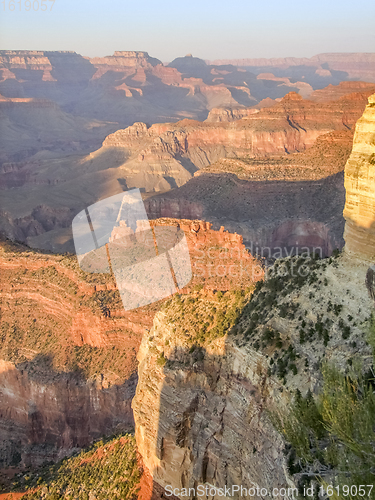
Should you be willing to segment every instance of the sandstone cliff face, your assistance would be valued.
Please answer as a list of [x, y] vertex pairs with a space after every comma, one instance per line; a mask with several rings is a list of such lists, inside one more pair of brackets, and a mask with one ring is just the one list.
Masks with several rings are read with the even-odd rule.
[[35, 379], [24, 370], [12, 363], [0, 359], [0, 389], [1, 397], [0, 420], [0, 469], [7, 466], [39, 466], [47, 461], [60, 459], [74, 450], [84, 447], [105, 434], [130, 430], [134, 424], [130, 404], [136, 388], [137, 377], [133, 376], [122, 384], [111, 387], [100, 376], [96, 379], [87, 381], [82, 380], [73, 373], [59, 374], [54, 382], [45, 382]]
[[[375, 88], [374, 83], [351, 81], [344, 81], [337, 85], [329, 85], [322, 89], [315, 90], [306, 97], [309, 101], [320, 102], [318, 103], [336, 101], [340, 99], [344, 101], [349, 109], [353, 106], [358, 106], [359, 111], [362, 107], [360, 102], [367, 103], [367, 98], [374, 92]], [[250, 108], [235, 108], [231, 109], [225, 108], [215, 108], [210, 111], [206, 120], [208, 122], [229, 122], [245, 118], [257, 113], [259, 109], [275, 106], [281, 99], [273, 100], [268, 98], [261, 101]], [[352, 126], [358, 118], [355, 114], [349, 121], [348, 125]], [[275, 80], [284, 80], [282, 77]], [[353, 104], [356, 100], [357, 104]]]
[[200, 220], [190, 220], [182, 218], [165, 217], [151, 221], [152, 226], [167, 225], [179, 226], [184, 231], [189, 250], [192, 272], [192, 279], [186, 287], [179, 292], [188, 293], [193, 289], [203, 286], [211, 295], [213, 290], [226, 290], [240, 287], [245, 289], [263, 276], [263, 270], [256, 259], [249, 253], [244, 244], [243, 237], [235, 232], [228, 232], [222, 225], [219, 230], [214, 230], [211, 223]]
[[51, 74], [52, 69], [53, 69], [50, 61], [44, 51], [1, 51], [0, 56], [0, 73], [4, 79], [16, 79], [15, 74], [10, 70], [13, 69], [17, 70], [20, 69], [26, 69], [30, 70], [43, 71], [42, 81], [55, 81]]
[[296, 93], [292, 92], [270, 108], [259, 110], [250, 109], [228, 110], [217, 110], [203, 123], [191, 120], [184, 120], [175, 124], [155, 124], [148, 128], [144, 123], [137, 123], [127, 129], [118, 131], [107, 137], [103, 144], [104, 148], [116, 147], [126, 149], [130, 156], [137, 152], [137, 161], [145, 163], [157, 160], [165, 160], [182, 157], [191, 161], [195, 167], [200, 168], [221, 157], [275, 153], [301, 151], [311, 146], [320, 135], [336, 130], [346, 130], [352, 127], [363, 111], [365, 102], [362, 93], [351, 98], [336, 101], [327, 106], [305, 100]]
[[[145, 465], [156, 482], [163, 487], [170, 485], [177, 489], [194, 487], [206, 481], [219, 487], [235, 484], [267, 488], [294, 486], [298, 478], [289, 474], [280, 436], [272, 426], [265, 410], [277, 407], [285, 413], [296, 389], [304, 394], [309, 389], [316, 393], [321, 384], [320, 363], [326, 361], [344, 368], [354, 355], [360, 357], [367, 366], [371, 361], [370, 349], [363, 337], [366, 321], [374, 306], [363, 283], [367, 267], [362, 261], [345, 257], [333, 262], [322, 261], [314, 264], [314, 272], [325, 285], [313, 284], [308, 280], [301, 286], [292, 286], [290, 293], [280, 294], [267, 306], [260, 297], [267, 297], [267, 283], [261, 291], [251, 309], [245, 310], [233, 333], [215, 340], [210, 340], [210, 329], [202, 341], [204, 346], [201, 350], [189, 337], [199, 338], [199, 328], [190, 326], [194, 311], [198, 311], [198, 323], [202, 324], [199, 314], [202, 300], [211, 301], [218, 308], [221, 299], [215, 297], [189, 296], [180, 306], [174, 302], [157, 314], [150, 335], [143, 338], [138, 354], [139, 366], [139, 380], [133, 404], [137, 445]], [[295, 370], [280, 376], [276, 364], [294, 350]], [[326, 340], [314, 332], [314, 325], [323, 319], [331, 325]], [[265, 342], [263, 334], [269, 327], [280, 335], [280, 346]], [[347, 325], [351, 318], [356, 320], [349, 325], [350, 338], [343, 339], [342, 326]], [[300, 329], [310, 329], [311, 338], [301, 341]], [[340, 306], [339, 315], [332, 311], [332, 303]], [[281, 314], [281, 308], [294, 309], [293, 313]], [[192, 313], [189, 312], [189, 300], [193, 302]], [[208, 497], [212, 499], [221, 498], [218, 494]], [[258, 318], [254, 320], [254, 309]], [[233, 498], [244, 498], [239, 494]], [[254, 498], [265, 498], [264, 494]]]
[[357, 123], [354, 138], [352, 151], [345, 168], [345, 177], [346, 199], [344, 214], [346, 221], [344, 238], [345, 242], [345, 250], [350, 254], [354, 254], [371, 261], [375, 259], [375, 201], [374, 197], [375, 187], [375, 94], [368, 98], [368, 104], [362, 117]]
[[[183, 366], [190, 363], [190, 356], [173, 333], [173, 328], [166, 325], [162, 313], [157, 314], [152, 332], [153, 339], [144, 338], [138, 354], [140, 380], [133, 406], [135, 416], [137, 445], [145, 465], [152, 474], [154, 480], [162, 486], [171, 485], [178, 488], [193, 487], [206, 482], [220, 486], [238, 484], [248, 488], [253, 485], [268, 488], [284, 486], [288, 483], [287, 475], [284, 471], [285, 459], [282, 453], [283, 445], [282, 441], [265, 416], [263, 409], [264, 399], [272, 392], [278, 393], [277, 384], [266, 382], [264, 358], [256, 353], [238, 349], [233, 345], [218, 341], [206, 352], [204, 361], [197, 362], [191, 367]], [[167, 357], [176, 361], [176, 367], [171, 369], [159, 368], [156, 363], [157, 355], [162, 348]], [[167, 338], [171, 347], [163, 348]]]
[[118, 68], [118, 67], [139, 68], [139, 67], [146, 68], [151, 68], [158, 64], [162, 64], [160, 60], [150, 57], [147, 52], [137, 51], [115, 51], [113, 56], [100, 57], [96, 57], [91, 59], [91, 63], [97, 66], [101, 66], [103, 65]]
[[249, 108], [237, 108], [233, 109], [227, 108], [213, 108], [209, 113], [207, 119], [204, 121], [209, 122], [229, 122], [244, 118], [250, 115], [258, 112], [258, 110]]

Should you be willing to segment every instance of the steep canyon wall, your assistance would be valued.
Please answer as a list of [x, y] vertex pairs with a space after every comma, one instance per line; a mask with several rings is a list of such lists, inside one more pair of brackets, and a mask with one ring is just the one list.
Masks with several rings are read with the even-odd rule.
[[344, 216], [346, 220], [344, 237], [346, 251], [350, 254], [357, 255], [370, 261], [375, 260], [375, 143], [375, 94], [368, 98], [368, 104], [363, 115], [357, 122], [355, 132], [352, 152], [345, 168], [346, 202], [344, 212]]

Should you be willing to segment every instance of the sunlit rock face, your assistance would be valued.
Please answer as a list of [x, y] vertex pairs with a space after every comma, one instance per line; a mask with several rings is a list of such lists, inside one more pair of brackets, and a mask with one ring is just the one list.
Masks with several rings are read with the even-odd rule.
[[[145, 336], [138, 352], [139, 374], [136, 396], [133, 401], [137, 446], [145, 467], [152, 475], [155, 489], [157, 484], [163, 488], [170, 485], [179, 490], [205, 483], [230, 486], [240, 484], [247, 488], [257, 484], [261, 488], [281, 487], [288, 484], [282, 440], [268, 420], [264, 411], [265, 401], [270, 399], [274, 393], [280, 394], [278, 385], [265, 374], [265, 358], [257, 352], [239, 348], [231, 341], [227, 343], [222, 338], [215, 341], [206, 352], [203, 360], [191, 364], [191, 353], [184, 345], [183, 337], [176, 335], [163, 312], [159, 312], [155, 318], [151, 337]], [[157, 355], [162, 348], [167, 357], [176, 360], [174, 369], [163, 369], [156, 361]], [[214, 500], [227, 497], [217, 493], [208, 497]], [[168, 348], [164, 347], [168, 338]], [[241, 498], [237, 493], [234, 498]]]
[[363, 115], [357, 122], [355, 132], [352, 152], [346, 164], [345, 171], [346, 202], [344, 212], [344, 216], [346, 220], [344, 239], [345, 239], [345, 250], [350, 254], [354, 254], [366, 260], [373, 260], [375, 256], [375, 93], [369, 99]]

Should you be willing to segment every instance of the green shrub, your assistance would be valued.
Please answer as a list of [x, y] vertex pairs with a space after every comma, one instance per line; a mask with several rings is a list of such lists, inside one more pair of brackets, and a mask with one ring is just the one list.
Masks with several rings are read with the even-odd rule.
[[164, 353], [161, 353], [157, 359], [156, 362], [158, 366], [163, 366], [165, 365], [167, 360], [164, 355]]
[[351, 333], [351, 329], [350, 326], [346, 325], [346, 327], [345, 325], [342, 331], [342, 337], [343, 339], [347, 339], [349, 338]]
[[[361, 368], [355, 367], [352, 359], [348, 360], [349, 370], [347, 374], [340, 372], [334, 367], [327, 364], [322, 366], [323, 380], [323, 390], [315, 399], [310, 391], [303, 397], [298, 389], [288, 414], [276, 410], [270, 412], [270, 418], [275, 426], [291, 446], [286, 451], [289, 455], [288, 466], [291, 473], [309, 471], [305, 477], [323, 484], [325, 476], [334, 478], [334, 484], [339, 486], [348, 485], [373, 484], [373, 479], [375, 452], [375, 394], [373, 388], [373, 373], [363, 374]], [[372, 325], [369, 337], [370, 344], [375, 347], [375, 325]], [[293, 469], [298, 462], [302, 466], [302, 470]], [[374, 491], [366, 498], [375, 499]], [[300, 475], [302, 483], [304, 475]], [[322, 470], [325, 475], [320, 475]], [[309, 365], [305, 360], [305, 366]]]
[[334, 304], [333, 307], [334, 314], [338, 317], [341, 312], [343, 308], [343, 305], [341, 304]]
[[290, 366], [290, 368], [293, 373], [293, 375], [297, 375], [297, 373], [298, 371], [296, 366], [293, 362]]

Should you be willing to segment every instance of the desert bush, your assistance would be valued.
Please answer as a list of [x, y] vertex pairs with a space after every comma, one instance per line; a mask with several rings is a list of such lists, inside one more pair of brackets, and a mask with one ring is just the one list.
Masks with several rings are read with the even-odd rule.
[[[326, 475], [336, 485], [349, 485], [372, 484], [375, 471], [375, 431], [373, 423], [375, 418], [375, 398], [373, 376], [372, 372], [366, 373], [350, 359], [348, 361], [349, 371], [345, 373], [328, 364], [322, 366], [323, 382], [323, 390], [314, 398], [310, 391], [304, 397], [297, 391], [289, 412], [283, 414], [278, 410], [270, 410], [270, 418], [275, 426], [291, 446], [288, 452], [294, 450], [288, 463], [291, 473], [295, 473], [294, 465], [299, 462], [304, 470], [308, 470], [308, 476], [322, 484]], [[372, 320], [368, 339], [374, 350], [375, 344], [375, 326]], [[367, 498], [375, 499], [375, 492], [371, 491]]]
[[166, 364], [167, 360], [164, 355], [164, 353], [161, 353], [158, 357], [156, 361], [157, 365], [160, 366], [164, 366]]

